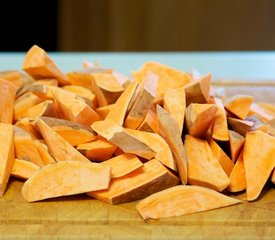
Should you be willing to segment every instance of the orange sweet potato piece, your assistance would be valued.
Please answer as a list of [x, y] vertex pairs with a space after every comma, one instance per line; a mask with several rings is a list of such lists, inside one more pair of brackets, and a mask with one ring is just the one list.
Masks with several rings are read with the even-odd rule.
[[253, 121], [237, 119], [235, 118], [228, 117], [227, 120], [228, 120], [228, 124], [231, 128], [234, 131], [238, 133], [244, 137], [245, 137], [246, 133], [253, 127], [254, 123]]
[[41, 136], [35, 125], [35, 120], [30, 118], [22, 118], [18, 120], [15, 125], [16, 126], [22, 129], [30, 135], [32, 139], [40, 139], [41, 137]]
[[215, 119], [216, 115], [218, 111], [218, 107], [216, 105], [212, 104], [201, 104], [191, 103], [186, 109], [185, 118], [186, 116], [186, 125], [188, 134], [195, 137], [200, 138], [204, 138], [209, 128]]
[[144, 119], [141, 123], [137, 130], [151, 132], [159, 133], [159, 129], [158, 122], [157, 118], [154, 104], [152, 104], [148, 109], [146, 115]]
[[11, 124], [13, 120], [13, 111], [15, 99], [16, 92], [16, 88], [14, 84], [6, 80], [0, 78], [0, 122], [5, 123], [9, 123]]
[[110, 142], [117, 146], [123, 151], [126, 153], [132, 153], [137, 155], [146, 159], [151, 159], [155, 156], [155, 152], [147, 145], [131, 134], [124, 128], [120, 126], [120, 125], [113, 121], [105, 119], [104, 121], [100, 121], [94, 122], [91, 126], [93, 130], [106, 139]]
[[246, 192], [248, 201], [252, 201], [258, 198], [264, 186], [273, 170], [275, 166], [275, 138], [261, 131], [253, 131], [246, 134], [246, 140], [244, 145], [243, 156], [246, 180]]
[[246, 189], [246, 181], [244, 164], [243, 159], [243, 153], [242, 151], [238, 158], [230, 175], [230, 185], [226, 188], [231, 192], [237, 192], [242, 191]]
[[211, 78], [212, 77], [211, 74], [210, 74], [203, 76], [198, 80], [190, 82], [189, 84], [184, 87], [186, 95], [186, 106], [188, 106], [192, 103], [208, 103], [210, 98], [210, 94]]
[[49, 149], [49, 151], [56, 161], [74, 160], [79, 161], [90, 162], [88, 159], [79, 152], [70, 144], [63, 138], [44, 122], [42, 118], [39, 118], [36, 122], [41, 134], [43, 137]]
[[38, 152], [39, 152], [40, 157], [42, 160], [45, 166], [46, 165], [51, 163], [55, 163], [56, 162], [54, 158], [51, 155], [48, 150], [48, 148], [46, 144], [45, 144], [43, 140], [34, 140], [34, 143], [36, 147]]
[[212, 138], [219, 141], [228, 141], [229, 139], [228, 126], [227, 122], [226, 113], [222, 100], [219, 98], [214, 98], [214, 102], [218, 108], [218, 111], [215, 118], [213, 126], [212, 134]]
[[175, 119], [166, 111], [161, 107], [157, 104], [157, 116], [159, 124], [159, 127], [160, 133], [167, 142], [169, 146], [170, 147], [175, 159], [176, 165], [182, 185], [187, 183], [187, 160], [181, 137], [181, 133], [178, 127], [178, 125]]
[[185, 146], [188, 162], [188, 183], [193, 185], [197, 185], [207, 187], [213, 189], [217, 191], [221, 191], [225, 189], [230, 183], [229, 179], [220, 164], [218, 160], [214, 155], [210, 147], [207, 142], [208, 141], [198, 139], [193, 137], [189, 135], [186, 135], [185, 140]]
[[257, 115], [251, 115], [246, 118], [246, 120], [253, 122], [253, 126], [250, 129], [250, 131], [253, 131], [260, 130], [266, 133], [269, 133], [270, 131], [271, 125], [270, 123], [272, 120], [267, 123], [266, 123], [260, 119]]
[[241, 202], [240, 200], [232, 198], [222, 194], [210, 189], [198, 186], [188, 186], [176, 186], [156, 193], [140, 201], [136, 206], [137, 209], [142, 218], [146, 220], [153, 219], [158, 219], [184, 215], [199, 212], [211, 210], [236, 204]]
[[111, 167], [112, 178], [118, 178], [126, 175], [143, 166], [143, 163], [133, 154], [125, 153], [120, 155], [119, 155], [103, 162], [100, 164], [105, 165], [107, 165]]
[[241, 119], [245, 119], [249, 112], [250, 108], [251, 105], [254, 100], [254, 97], [246, 95], [234, 95], [226, 100], [224, 103], [225, 108], [231, 113], [240, 118]]
[[64, 90], [60, 90], [58, 91], [54, 91], [54, 97], [55, 103], [56, 103], [60, 114], [62, 118], [79, 123], [88, 125], [94, 123], [92, 122], [96, 121], [100, 120], [100, 116], [91, 108], [86, 104], [84, 100], [78, 97], [74, 94]]
[[27, 52], [23, 64], [23, 70], [30, 74], [33, 78], [38, 79], [49, 78], [53, 78], [57, 79], [60, 85], [65, 85], [69, 84], [68, 78], [61, 71], [53, 61], [44, 50], [39, 47], [35, 45]]
[[57, 117], [57, 113], [56, 108], [52, 100], [47, 100], [40, 103], [35, 105], [35, 106], [29, 108], [22, 116], [22, 117], [33, 118], [33, 119], [41, 116], [56, 117]]
[[58, 80], [57, 80], [53, 78], [49, 78], [47, 79], [48, 78], [44, 79], [37, 80], [31, 85], [43, 85], [54, 86], [58, 87]]
[[249, 110], [249, 114], [248, 114], [249, 116], [253, 115], [257, 115], [259, 118], [265, 122], [271, 121], [271, 120], [275, 118], [275, 113], [272, 113], [274, 112], [268, 110], [261, 107], [257, 104], [256, 103], [252, 103]]
[[243, 147], [245, 140], [245, 138], [241, 135], [238, 133], [234, 131], [229, 130], [229, 141], [230, 147], [231, 159], [234, 163], [236, 161]]
[[158, 160], [167, 167], [171, 169], [176, 171], [177, 169], [176, 164], [174, 160], [173, 155], [169, 146], [165, 140], [159, 135], [155, 133], [140, 131], [131, 129], [127, 129], [128, 132], [133, 136], [134, 136], [142, 142], [150, 147], [156, 153], [154, 157], [154, 158]]
[[113, 144], [103, 139], [98, 139], [91, 142], [81, 144], [77, 146], [77, 149], [81, 152], [83, 152], [85, 156], [89, 159], [93, 161], [99, 162], [107, 160], [107, 159], [111, 158], [117, 147]]
[[45, 166], [34, 173], [24, 184], [22, 188], [22, 194], [23, 198], [29, 202], [40, 201], [40, 200], [63, 196], [78, 194], [108, 188], [111, 175], [110, 167], [97, 164], [89, 162], [75, 161], [64, 161], [53, 164], [50, 164]]
[[132, 172], [122, 177], [113, 179], [111, 180], [110, 185], [108, 189], [99, 191], [89, 192], [88, 195], [104, 202], [111, 204], [119, 204], [132, 201], [138, 200], [148, 196], [153, 193], [160, 191], [167, 188], [173, 187], [179, 183], [179, 179], [172, 173], [168, 170], [157, 160], [153, 159], [153, 160], [146, 162], [143, 166]]
[[211, 139], [209, 143], [209, 145], [214, 155], [218, 160], [223, 169], [228, 176], [229, 176], [233, 169], [234, 165], [233, 161], [229, 158], [220, 146], [212, 139]]
[[25, 179], [25, 180], [31, 177], [40, 167], [37, 165], [29, 161], [24, 160], [20, 159], [15, 159], [13, 167], [11, 174], [13, 176], [18, 178]]
[[105, 119], [106, 117], [109, 113], [111, 109], [114, 105], [115, 104], [112, 104], [108, 105], [101, 107], [95, 109], [95, 110], [102, 119]]
[[184, 121], [185, 112], [186, 104], [186, 100], [185, 91], [184, 87], [180, 87], [182, 88], [168, 89], [167, 90], [164, 95], [164, 109], [169, 112], [176, 121], [178, 125], [180, 132], [182, 132]]
[[13, 141], [14, 135], [13, 126], [9, 124], [1, 123], [0, 124], [0, 150], [1, 148], [0, 155], [0, 198], [4, 195], [7, 185], [14, 163], [15, 156], [14, 155], [14, 139]]

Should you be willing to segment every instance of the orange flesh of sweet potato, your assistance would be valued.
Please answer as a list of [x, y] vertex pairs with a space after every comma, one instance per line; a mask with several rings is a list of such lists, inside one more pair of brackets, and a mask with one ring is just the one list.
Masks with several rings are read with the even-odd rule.
[[95, 109], [95, 110], [102, 119], [105, 119], [111, 110], [111, 109], [114, 105], [115, 104], [111, 104], [109, 105], [108, 105], [101, 107]]
[[15, 160], [11, 174], [12, 176], [23, 179], [27, 179], [31, 177], [40, 167], [37, 165], [29, 161], [24, 160], [20, 159], [15, 159]]
[[275, 166], [275, 138], [261, 131], [256, 131], [247, 133], [243, 153], [243, 158], [245, 171], [246, 181], [246, 188], [247, 200], [252, 201], [258, 198], [264, 186], [273, 170]]
[[137, 130], [151, 132], [159, 133], [159, 129], [158, 122], [156, 114], [155, 107], [154, 105], [151, 105], [148, 109], [145, 117], [143, 121], [137, 129]]
[[230, 175], [230, 185], [226, 188], [231, 192], [237, 192], [242, 191], [246, 189], [246, 182], [244, 165], [243, 158], [243, 151], [239, 156]]
[[228, 124], [233, 130], [234, 131], [238, 133], [244, 137], [245, 137], [246, 133], [253, 127], [254, 123], [253, 121], [243, 120], [238, 119], [229, 117], [228, 119], [227, 117], [228, 123]]
[[176, 186], [162, 191], [154, 194], [140, 201], [136, 206], [136, 208], [143, 219], [147, 220], [150, 219], [156, 219], [167, 218], [173, 216], [178, 216], [215, 209], [232, 205], [236, 204], [241, 202], [241, 201], [224, 195], [213, 190], [206, 188], [198, 186], [188, 186]]
[[105, 119], [104, 121], [100, 121], [94, 122], [91, 126], [93, 130], [106, 139], [110, 142], [117, 146], [126, 153], [133, 153], [137, 155], [146, 159], [151, 159], [155, 156], [155, 152], [147, 145], [142, 142], [126, 131], [126, 129], [122, 127], [115, 122], [110, 120]]
[[213, 189], [217, 191], [221, 191], [225, 189], [230, 183], [229, 179], [220, 164], [218, 160], [214, 155], [210, 147], [207, 142], [208, 141], [198, 139], [193, 137], [189, 135], [186, 135], [185, 142], [185, 146], [188, 162], [188, 183], [193, 185], [197, 185], [207, 187]]
[[245, 140], [245, 138], [241, 135], [238, 133], [234, 131], [229, 130], [229, 139], [230, 147], [231, 159], [234, 163], [236, 161], [243, 147]]
[[127, 130], [130, 134], [134, 136], [142, 142], [149, 146], [156, 153], [154, 157], [155, 159], [159, 160], [162, 164], [171, 169], [175, 171], [177, 170], [176, 164], [174, 160], [173, 155], [169, 146], [165, 140], [159, 135], [155, 133], [145, 132], [131, 129], [127, 129]]
[[249, 116], [254, 115], [256, 115], [265, 122], [267, 122], [275, 118], [275, 114], [272, 112], [265, 109], [264, 109], [257, 104], [256, 103], [252, 103], [249, 110]]
[[51, 155], [48, 150], [48, 149], [47, 145], [43, 143], [38, 140], [34, 140], [34, 143], [39, 153], [40, 157], [42, 160], [45, 166], [46, 165], [51, 163], [55, 163], [56, 162], [54, 158]]
[[24, 115], [22, 116], [25, 117], [32, 118], [36, 118], [40, 116], [57, 117], [57, 114], [55, 106], [52, 100], [46, 100], [28, 109]]
[[213, 122], [215, 119], [216, 115], [218, 111], [218, 107], [216, 105], [212, 104], [199, 104], [191, 103], [186, 109], [186, 115], [185, 113], [187, 131], [189, 135], [199, 138], [204, 138], [210, 126]]
[[22, 188], [22, 194], [23, 198], [30, 202], [62, 196], [72, 195], [92, 191], [108, 188], [111, 176], [110, 166], [102, 166], [102, 165], [89, 162], [75, 161], [64, 161], [56, 163], [47, 165], [35, 172], [24, 184]]
[[113, 179], [111, 180], [109, 188], [105, 190], [90, 192], [88, 195], [95, 198], [107, 203], [114, 204], [119, 204], [127, 202], [132, 201], [138, 200], [158, 191], [177, 185], [179, 183], [179, 179], [162, 165], [159, 161], [154, 159], [147, 162], [140, 168], [120, 178]]
[[231, 173], [234, 167], [234, 163], [233, 162], [226, 154], [220, 146], [212, 139], [211, 139], [209, 143], [209, 145], [214, 155], [218, 160], [221, 166], [227, 175], [230, 176]]
[[186, 104], [186, 99], [184, 87], [180, 87], [182, 88], [168, 89], [167, 90], [164, 95], [164, 109], [169, 112], [176, 121], [178, 125], [180, 132], [182, 132], [183, 128], [185, 112]]
[[74, 160], [79, 161], [90, 162], [88, 159], [79, 152], [63, 138], [50, 127], [41, 119], [43, 118], [39, 118], [36, 122], [41, 134], [43, 137], [49, 149], [49, 151], [56, 161]]
[[13, 126], [9, 124], [1, 123], [0, 124], [0, 150], [1, 148], [0, 155], [0, 197], [4, 195], [6, 188], [14, 163], [15, 156], [14, 155], [14, 142], [13, 137], [14, 139], [14, 133]]
[[32, 139], [37, 139], [41, 138], [41, 136], [39, 132], [36, 128], [34, 123], [35, 121], [34, 119], [26, 118], [22, 118], [16, 122], [15, 125], [16, 126], [19, 128], [23, 129], [25, 131], [30, 135]]
[[159, 124], [160, 132], [163, 137], [167, 142], [173, 154], [180, 179], [183, 185], [187, 183], [187, 160], [181, 137], [181, 133], [180, 132], [176, 121], [172, 118], [168, 112], [158, 105], [157, 106], [157, 116]]
[[94, 141], [78, 145], [77, 148], [80, 152], [82, 151], [84, 152], [86, 157], [91, 160], [97, 162], [104, 161], [111, 158], [117, 147], [113, 144], [103, 139], [96, 139]]
[[36, 79], [49, 78], [56, 78], [58, 81], [60, 85], [65, 85], [69, 84], [68, 78], [61, 71], [44, 50], [39, 47], [35, 45], [27, 52], [27, 53], [24, 60], [22, 68], [34, 78]]
[[11, 124], [13, 120], [13, 111], [15, 99], [16, 92], [16, 88], [15, 85], [8, 81], [0, 78], [0, 122], [5, 123], [9, 123]]
[[112, 178], [118, 178], [124, 176], [133, 171], [143, 166], [143, 163], [133, 154], [126, 153], [119, 155], [103, 162], [100, 164], [105, 165], [112, 167], [111, 168]]
[[249, 112], [250, 107], [254, 99], [254, 97], [246, 95], [234, 95], [226, 100], [224, 103], [225, 108], [231, 113], [240, 118], [241, 119], [245, 119]]
[[222, 100], [219, 98], [214, 98], [214, 102], [218, 108], [218, 111], [214, 121], [212, 134], [212, 138], [219, 141], [228, 141], [229, 139], [228, 126], [227, 122], [226, 113]]

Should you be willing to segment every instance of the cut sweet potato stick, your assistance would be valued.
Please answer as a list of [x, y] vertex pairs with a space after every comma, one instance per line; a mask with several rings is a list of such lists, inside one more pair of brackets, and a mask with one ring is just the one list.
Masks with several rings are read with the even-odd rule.
[[0, 78], [0, 122], [5, 123], [9, 123], [10, 125], [13, 121], [13, 111], [15, 99], [16, 91], [16, 86], [12, 83], [6, 80]]
[[258, 198], [264, 186], [273, 170], [275, 166], [275, 138], [261, 131], [255, 131], [247, 133], [243, 153], [243, 157], [245, 170], [246, 182], [246, 192], [248, 201], [252, 201]]
[[184, 87], [180, 87], [182, 88], [168, 89], [167, 90], [164, 95], [164, 109], [169, 112], [176, 121], [178, 125], [180, 131], [181, 133], [183, 129], [185, 110], [186, 106], [185, 93]]
[[265, 109], [264, 109], [257, 104], [256, 103], [252, 103], [249, 110], [249, 116], [254, 115], [256, 115], [265, 122], [271, 121], [271, 120], [275, 118], [275, 114], [272, 112]]
[[43, 137], [49, 149], [49, 151], [56, 161], [74, 160], [79, 161], [90, 162], [88, 159], [79, 152], [70, 144], [63, 138], [50, 127], [40, 118], [36, 121], [36, 122], [41, 134]]
[[0, 124], [0, 150], [1, 148], [0, 155], [0, 198], [4, 195], [7, 185], [14, 163], [15, 156], [14, 155], [14, 142], [13, 137], [14, 139], [14, 133], [13, 126], [9, 124], [1, 123]]
[[55, 106], [52, 100], [46, 100], [30, 108], [22, 115], [23, 117], [32, 118], [36, 118], [40, 116], [57, 117], [57, 114]]
[[143, 121], [140, 125], [137, 130], [151, 132], [159, 133], [158, 121], [157, 118], [155, 108], [156, 107], [152, 104], [148, 109], [145, 117]]
[[229, 139], [230, 147], [231, 159], [234, 163], [236, 161], [243, 147], [245, 140], [245, 138], [243, 136], [236, 132], [229, 130]]
[[24, 184], [22, 188], [22, 195], [28, 202], [32, 202], [56, 197], [63, 196], [78, 194], [108, 188], [111, 175], [110, 167], [97, 164], [89, 162], [73, 161], [65, 161], [51, 164], [45, 166], [33, 174]]
[[31, 85], [43, 85], [54, 86], [58, 87], [58, 80], [54, 78], [50, 78], [46, 79], [37, 80]]
[[229, 176], [233, 169], [234, 165], [233, 161], [229, 158], [219, 145], [212, 139], [209, 141], [209, 145], [214, 155], [218, 160], [221, 166], [227, 175]]
[[218, 107], [218, 111], [215, 118], [212, 131], [212, 138], [219, 141], [228, 141], [229, 139], [228, 126], [227, 122], [226, 113], [222, 100], [219, 98], [214, 98], [214, 104]]
[[29, 89], [30, 92], [34, 94], [40, 98], [49, 100], [53, 100], [54, 96], [54, 91], [61, 91], [62, 89], [55, 86], [48, 85], [44, 84], [32, 84]]
[[211, 78], [212, 77], [211, 74], [207, 74], [209, 75], [202, 76], [199, 80], [190, 82], [189, 84], [184, 87], [185, 88], [186, 98], [186, 106], [188, 106], [192, 103], [208, 103], [210, 98], [210, 94]]
[[139, 140], [134, 136], [127, 132], [125, 128], [122, 127], [113, 121], [104, 119], [106, 120], [100, 121], [94, 122], [91, 126], [93, 130], [106, 139], [110, 142], [117, 146], [126, 153], [132, 153], [137, 155], [146, 159], [152, 159], [155, 155], [155, 153], [150, 147]]
[[185, 145], [186, 153], [188, 161], [188, 183], [193, 185], [197, 185], [210, 188], [220, 192], [226, 188], [230, 183], [229, 179], [225, 172], [221, 166], [218, 160], [214, 155], [210, 147], [207, 142], [208, 141], [198, 139], [189, 135], [186, 135], [185, 140]]
[[127, 129], [127, 130], [130, 134], [134, 136], [142, 142], [150, 147], [153, 151], [157, 152], [156, 153], [154, 158], [158, 160], [163, 164], [169, 168], [176, 171], [177, 169], [176, 164], [173, 158], [173, 155], [169, 146], [165, 140], [159, 135], [155, 133], [147, 132], [140, 131], [131, 129]]
[[22, 129], [28, 133], [29, 133], [33, 140], [34, 139], [40, 139], [41, 137], [41, 136], [35, 125], [35, 120], [30, 118], [22, 118], [16, 122], [15, 126], [16, 126]]
[[84, 99], [87, 105], [88, 104], [91, 108], [95, 109], [97, 107], [97, 103], [95, 94], [93, 94], [91, 90], [86, 88], [82, 86], [72, 85], [67, 85], [62, 88], [68, 91], [76, 94]]
[[37, 165], [29, 161], [24, 160], [20, 159], [15, 159], [13, 167], [11, 174], [12, 176], [23, 179], [27, 179], [31, 177], [40, 167]]
[[88, 195], [104, 202], [111, 204], [119, 204], [137, 200], [141, 199], [148, 196], [153, 193], [160, 191], [167, 188], [173, 187], [179, 183], [179, 179], [162, 165], [159, 161], [154, 159], [147, 162], [143, 166], [136, 170], [120, 178], [116, 178], [111, 180], [109, 188], [105, 190], [90, 192]]
[[38, 150], [31, 136], [27, 132], [22, 129], [15, 126], [14, 127], [14, 138], [15, 154], [16, 158], [33, 162], [35, 164], [41, 167], [44, 166], [43, 160], [41, 158]]
[[106, 117], [105, 119], [110, 120], [111, 120], [122, 126], [126, 115], [129, 104], [135, 94], [136, 91], [139, 85], [140, 84], [136, 81], [133, 81], [125, 90], [118, 99], [111, 109], [109, 113]]
[[229, 117], [228, 119], [227, 117], [228, 123], [228, 124], [232, 129], [234, 131], [238, 133], [244, 137], [245, 137], [246, 133], [253, 127], [254, 123], [253, 121], [243, 120]]
[[152, 102], [153, 102], [154, 98], [146, 89], [142, 89], [138, 95], [135, 101], [126, 118], [125, 117], [124, 126], [127, 128], [136, 129], [141, 123], [144, 119], [147, 112], [148, 108]]
[[74, 121], [78, 123], [89, 125], [96, 121], [100, 120], [100, 116], [91, 108], [85, 103], [85, 101], [79, 98], [74, 94], [68, 92], [64, 90], [60, 90], [58, 91], [54, 91], [54, 99], [57, 105], [59, 110], [62, 117], [63, 118], [69, 120]]
[[34, 143], [39, 153], [40, 157], [42, 160], [45, 166], [46, 165], [51, 163], [55, 163], [56, 162], [54, 158], [51, 155], [48, 150], [48, 148], [46, 144], [40, 140], [41, 141], [37, 140], [34, 140]]
[[241, 152], [238, 158], [230, 175], [230, 185], [226, 188], [231, 192], [237, 192], [242, 191], [246, 189], [246, 182], [244, 165], [243, 160], [243, 152]]
[[250, 107], [254, 99], [254, 97], [246, 95], [234, 95], [226, 100], [224, 103], [225, 108], [231, 113], [233, 114], [241, 119], [245, 119], [248, 114]]
[[191, 77], [187, 74], [185, 73], [168, 66], [155, 62], [147, 62], [137, 71], [133, 72], [134, 79], [140, 81], [142, 81], [149, 71], [153, 72], [153, 73], [159, 77], [158, 82], [157, 92], [157, 96], [155, 97], [159, 98], [163, 97], [165, 92], [168, 88], [174, 88], [181, 87], [187, 84], [191, 81]]
[[118, 178], [124, 176], [133, 171], [143, 166], [143, 163], [133, 154], [125, 153], [120, 155], [119, 155], [101, 163], [103, 165], [107, 165], [111, 167], [112, 178]]
[[115, 104], [112, 104], [108, 105], [101, 107], [95, 109], [95, 110], [102, 119], [105, 119], [106, 117], [109, 113], [111, 109], [114, 105]]
[[48, 78], [53, 78], [57, 79], [60, 85], [65, 85], [69, 84], [68, 78], [61, 71], [53, 61], [44, 50], [39, 47], [35, 45], [27, 52], [23, 64], [23, 70], [30, 74], [33, 78], [37, 79]]
[[160, 133], [167, 142], [173, 154], [175, 159], [176, 165], [182, 185], [187, 183], [187, 160], [181, 137], [181, 133], [179, 130], [178, 125], [176, 121], [170, 114], [161, 107], [157, 105], [156, 109], [159, 126]]
[[81, 152], [83, 152], [86, 157], [91, 160], [98, 162], [104, 161], [111, 158], [115, 151], [117, 147], [113, 144], [103, 139], [98, 139], [91, 142], [81, 144], [77, 146], [77, 149]]
[[198, 186], [175, 186], [152, 195], [139, 202], [136, 206], [137, 210], [144, 220], [154, 219], [158, 219], [184, 215], [199, 212], [211, 210], [236, 204], [241, 202], [240, 200], [229, 197], [210, 189]]
[[199, 104], [191, 103], [186, 109], [185, 115], [186, 121], [187, 132], [192, 136], [199, 138], [205, 138], [207, 132], [209, 128], [215, 119], [216, 115], [218, 111], [218, 107], [216, 105], [212, 104]]

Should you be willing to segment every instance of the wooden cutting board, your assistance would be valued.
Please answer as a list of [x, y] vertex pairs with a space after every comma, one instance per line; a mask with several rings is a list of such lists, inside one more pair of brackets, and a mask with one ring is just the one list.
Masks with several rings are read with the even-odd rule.
[[[34, 203], [27, 203], [22, 197], [20, 193], [23, 183], [12, 178], [4, 197], [0, 199], [0, 239], [120, 239], [204, 239], [275, 239], [275, 185], [270, 184], [266, 187], [257, 201], [253, 202], [246, 202], [230, 207], [184, 216], [148, 222], [143, 221], [135, 209], [136, 202], [114, 206], [106, 204], [90, 198], [85, 195], [66, 197]], [[216, 84], [225, 90], [225, 94], [229, 96], [240, 92], [257, 96], [257, 101], [265, 101], [275, 103], [274, 96], [274, 84], [266, 86], [266, 84], [262, 84], [252, 87], [246, 84], [242, 84], [238, 86], [229, 84], [225, 88], [225, 84]]]

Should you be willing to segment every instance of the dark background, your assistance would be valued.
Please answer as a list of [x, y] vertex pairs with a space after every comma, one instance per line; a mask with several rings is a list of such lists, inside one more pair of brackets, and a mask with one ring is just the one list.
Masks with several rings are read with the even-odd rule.
[[9, 0], [11, 1], [1, 1], [0, 26], [1, 30], [0, 41], [0, 51], [27, 51], [34, 43], [48, 51], [204, 51], [275, 50], [275, 0], [58, 0], [36, 1], [32, 0], [20, 1]]

